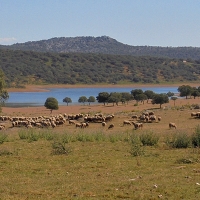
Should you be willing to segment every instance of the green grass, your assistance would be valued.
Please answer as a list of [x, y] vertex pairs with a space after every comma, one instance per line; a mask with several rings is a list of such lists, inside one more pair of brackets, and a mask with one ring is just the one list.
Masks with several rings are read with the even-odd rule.
[[[0, 191], [0, 199], [88, 199], [108, 200], [121, 199], [159, 199], [157, 195], [162, 195], [162, 199], [168, 199], [172, 200], [183, 199], [200, 199], [200, 186], [196, 183], [200, 183], [200, 165], [199, 161], [200, 151], [196, 148], [169, 148], [163, 144], [164, 140], [158, 142], [157, 146], [142, 146], [144, 153], [134, 157], [131, 153], [132, 148], [141, 133], [127, 131], [122, 133], [115, 133], [107, 134], [100, 130], [94, 133], [82, 130], [76, 133], [71, 133], [65, 132], [61, 133], [57, 133], [56, 137], [45, 137], [46, 131], [38, 132], [40, 136], [38, 140], [29, 141], [29, 138], [21, 139], [15, 135], [9, 135], [6, 141], [0, 145], [0, 182], [1, 186]], [[52, 153], [53, 149], [63, 150], [63, 144], [67, 153]], [[37, 134], [33, 130], [32, 135]], [[56, 134], [50, 132], [50, 136]]]

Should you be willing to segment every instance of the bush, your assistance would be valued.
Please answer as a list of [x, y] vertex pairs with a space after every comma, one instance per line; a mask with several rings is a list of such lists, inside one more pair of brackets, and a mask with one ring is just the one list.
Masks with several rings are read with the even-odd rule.
[[40, 134], [36, 132], [33, 130], [28, 130], [20, 129], [20, 132], [19, 130], [18, 134], [21, 140], [22, 139], [27, 139], [28, 141], [29, 142], [38, 141], [39, 137], [40, 139]]
[[58, 155], [67, 154], [68, 155], [71, 151], [71, 149], [69, 148], [70, 147], [66, 148], [65, 143], [57, 141], [54, 141], [52, 144], [52, 149], [53, 147], [52, 154], [54, 155]]
[[7, 138], [7, 134], [3, 133], [0, 133], [0, 144], [3, 144], [6, 140]]
[[171, 147], [174, 148], [187, 148], [191, 146], [191, 138], [185, 133], [179, 133], [174, 135], [170, 138], [168, 137], [166, 141], [166, 144]]
[[143, 145], [140, 140], [139, 136], [135, 135], [137, 134], [132, 134], [130, 139], [131, 143], [131, 152], [130, 150], [131, 155], [135, 157], [136, 156], [140, 156], [144, 154], [144, 149]]
[[192, 144], [194, 147], [200, 147], [200, 125], [198, 125], [195, 129], [195, 131], [192, 136], [191, 138]]
[[142, 133], [140, 136], [140, 140], [143, 145], [146, 146], [153, 146], [158, 144], [159, 138], [157, 135], [153, 134], [153, 132], [145, 132], [147, 133]]

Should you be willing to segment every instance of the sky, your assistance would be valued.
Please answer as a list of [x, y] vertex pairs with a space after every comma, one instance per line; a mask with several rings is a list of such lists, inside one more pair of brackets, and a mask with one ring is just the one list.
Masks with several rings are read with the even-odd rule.
[[0, 44], [4, 45], [8, 45], [16, 43], [22, 43], [30, 41], [35, 41], [48, 39], [56, 37], [68, 37], [91, 36], [95, 37], [104, 36], [108, 36], [122, 43], [134, 46], [148, 46], [179, 47], [184, 46], [200, 47], [200, 0], [0, 0]]

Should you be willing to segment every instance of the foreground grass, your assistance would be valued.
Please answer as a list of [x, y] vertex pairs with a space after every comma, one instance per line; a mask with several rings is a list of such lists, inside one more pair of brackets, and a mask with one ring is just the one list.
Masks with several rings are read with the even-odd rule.
[[[105, 135], [102, 133], [88, 134], [81, 132], [76, 135], [69, 135], [65, 133], [58, 135], [54, 135], [54, 133], [43, 133], [43, 138], [39, 132], [38, 140], [30, 140], [30, 138], [20, 138], [19, 135], [25, 135], [22, 130], [16, 135], [10, 135], [4, 143], [0, 145], [0, 186], [0, 199], [99, 199], [157, 199], [161, 197], [164, 199], [200, 199], [200, 175], [199, 150], [191, 148], [179, 149], [170, 148], [160, 143], [154, 147], [144, 146], [144, 155], [133, 157], [131, 154], [131, 144], [129, 140], [131, 133], [120, 133], [113, 135]], [[52, 144], [56, 141], [61, 141], [65, 143], [66, 149], [71, 149], [65, 154], [57, 155], [53, 154]], [[36, 134], [32, 131], [32, 135]]]

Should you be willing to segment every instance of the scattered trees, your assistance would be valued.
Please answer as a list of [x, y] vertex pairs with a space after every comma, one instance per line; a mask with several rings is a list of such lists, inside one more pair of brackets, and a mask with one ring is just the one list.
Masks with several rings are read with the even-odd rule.
[[183, 85], [178, 87], [178, 91], [180, 92], [180, 96], [182, 97], [186, 96], [186, 100], [188, 96], [191, 95], [192, 91], [193, 90], [191, 86], [187, 85]]
[[169, 99], [167, 95], [165, 94], [156, 94], [153, 96], [152, 103], [153, 104], [160, 104], [160, 109], [162, 105], [162, 104], [170, 102], [169, 101]]
[[44, 105], [46, 108], [51, 110], [51, 114], [53, 110], [58, 110], [59, 106], [58, 108], [58, 103], [57, 99], [53, 97], [48, 97], [50, 98], [47, 98]]
[[89, 101], [88, 100], [86, 96], [81, 96], [78, 100], [79, 104], [80, 103], [86, 104], [84, 103]]
[[63, 100], [63, 102], [66, 102], [67, 103], [67, 107], [69, 103], [73, 103], [72, 102], [71, 98], [67, 97], [66, 96]]
[[95, 102], [96, 100], [94, 96], [91, 96], [88, 98], [89, 106], [91, 102]]
[[109, 93], [107, 92], [101, 92], [101, 94], [100, 92], [96, 98], [99, 104], [100, 103], [104, 103], [104, 106], [106, 102], [108, 102]]

